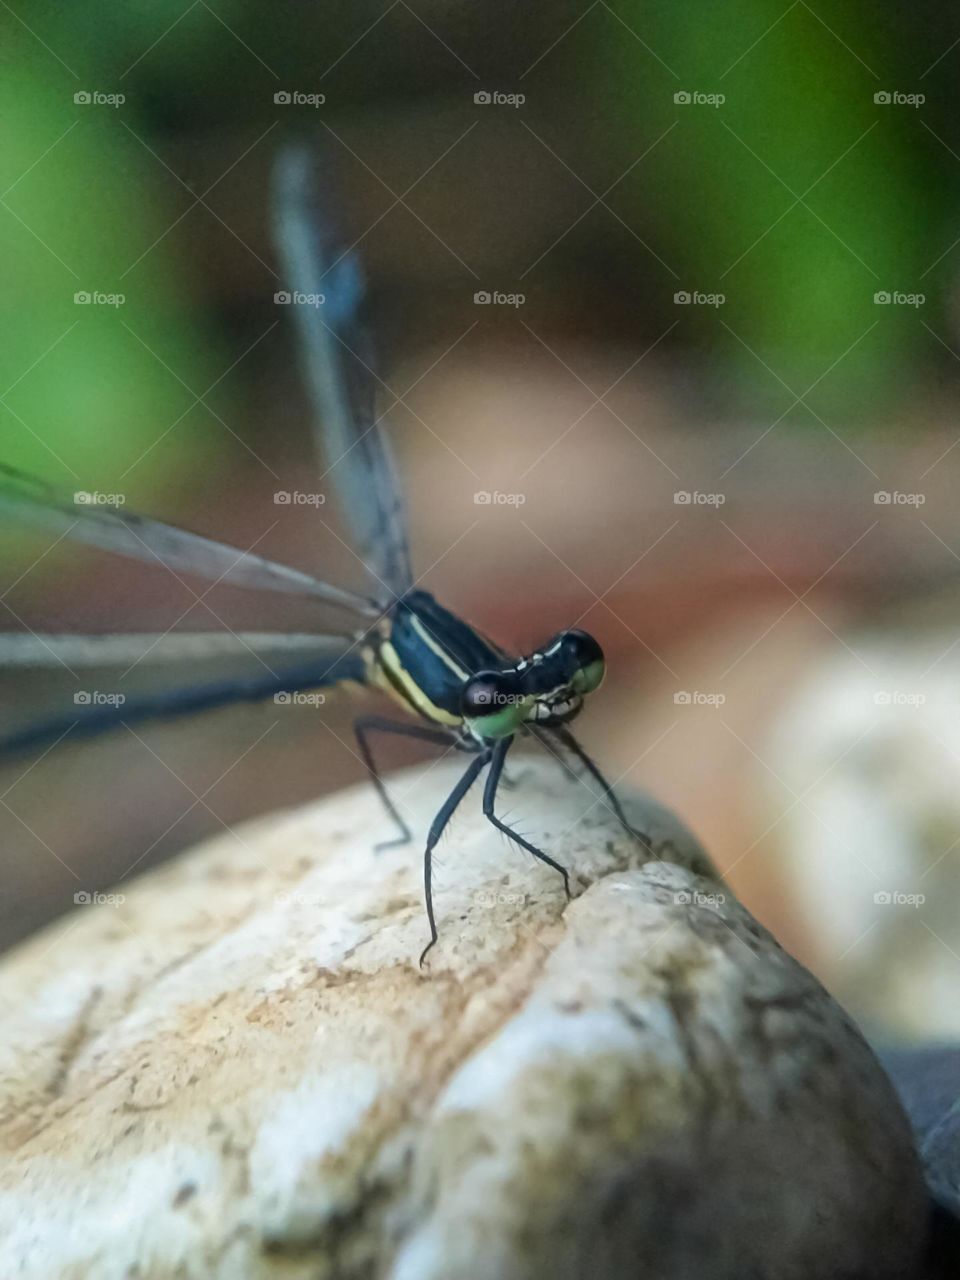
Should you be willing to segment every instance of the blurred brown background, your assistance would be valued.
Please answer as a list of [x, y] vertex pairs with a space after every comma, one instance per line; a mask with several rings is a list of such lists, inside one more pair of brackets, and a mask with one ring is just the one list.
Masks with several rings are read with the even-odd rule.
[[[277, 507], [275, 491], [328, 489], [311, 455], [306, 405], [269, 228], [270, 166], [285, 139], [305, 138], [327, 157], [343, 232], [364, 257], [378, 323], [382, 391], [408, 494], [416, 563], [427, 587], [478, 626], [522, 651], [570, 623], [594, 630], [609, 655], [609, 677], [578, 729], [611, 777], [651, 790], [689, 821], [749, 907], [867, 1019], [912, 1031], [955, 1031], [960, 939], [956, 918], [960, 680], [957, 264], [960, 259], [959, 23], [949, 7], [739, 3], [678, 7], [664, 3], [414, 4], [288, 4], [269, 12], [244, 0], [110, 7], [22, 1], [0, 13], [3, 47], [0, 231], [5, 344], [0, 354], [2, 457], [65, 488], [124, 494], [128, 505], [357, 587], [361, 580], [334, 507]], [[8, 945], [74, 902], [243, 819], [308, 799], [361, 778], [346, 699], [322, 708], [245, 708], [56, 750], [0, 771], [0, 830], [5, 861], [0, 937]], [[298, 628], [341, 622], [302, 604], [179, 582], [169, 575], [14, 530], [2, 543], [3, 629], [97, 631], [219, 627]], [[49, 673], [2, 681], [5, 726], [71, 698], [71, 677]], [[416, 758], [398, 744], [385, 745], [385, 762]]]

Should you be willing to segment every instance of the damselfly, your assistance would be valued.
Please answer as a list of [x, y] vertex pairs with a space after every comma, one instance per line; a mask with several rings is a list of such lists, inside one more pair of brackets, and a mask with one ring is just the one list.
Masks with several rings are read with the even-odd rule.
[[362, 319], [364, 284], [356, 255], [339, 251], [329, 218], [318, 200], [313, 167], [303, 151], [284, 152], [277, 169], [275, 198], [277, 242], [291, 289], [324, 298], [323, 305], [290, 307], [297, 321], [303, 368], [314, 408], [314, 437], [334, 479], [346, 523], [371, 580], [370, 595], [353, 594], [300, 571], [116, 507], [84, 505], [9, 467], [0, 467], [0, 514], [109, 551], [217, 582], [308, 597], [353, 615], [354, 627], [342, 634], [167, 633], [160, 635], [91, 636], [21, 633], [0, 635], [0, 667], [15, 668], [163, 659], [225, 658], [247, 650], [262, 660], [262, 673], [177, 686], [110, 705], [88, 706], [0, 738], [0, 757], [146, 720], [169, 718], [221, 706], [353, 681], [385, 693], [421, 723], [364, 715], [354, 722], [361, 757], [399, 834], [393, 845], [413, 838], [380, 777], [371, 748], [372, 734], [398, 734], [470, 753], [472, 759], [430, 826], [424, 852], [424, 891], [430, 938], [420, 962], [437, 940], [431, 877], [433, 851], [454, 811], [486, 767], [483, 812], [497, 829], [561, 876], [569, 897], [568, 870], [513, 829], [495, 811], [507, 752], [518, 736], [530, 736], [562, 757], [573, 755], [595, 780], [620, 824], [638, 840], [611, 788], [567, 727], [604, 677], [604, 657], [598, 642], [582, 630], [566, 629], [533, 653], [517, 658], [485, 637], [418, 587], [411, 571], [405, 513], [387, 439], [375, 414], [371, 345]]

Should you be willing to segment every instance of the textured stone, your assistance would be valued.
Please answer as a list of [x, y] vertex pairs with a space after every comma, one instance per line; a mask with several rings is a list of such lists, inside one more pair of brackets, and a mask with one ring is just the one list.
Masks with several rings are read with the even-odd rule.
[[[566, 903], [558, 875], [499, 840], [471, 794], [439, 852], [435, 895], [441, 938], [423, 972], [415, 961], [426, 938], [417, 845], [375, 855], [371, 845], [390, 831], [369, 786], [246, 826], [122, 887], [123, 903], [84, 907], [8, 956], [0, 970], [0, 1275], [36, 1280], [389, 1278], [393, 1280], [513, 1280], [634, 1277], [786, 1280], [908, 1277], [922, 1248], [927, 1205], [906, 1119], [869, 1049], [845, 1015], [713, 877], [702, 850], [674, 818], [643, 797], [629, 805], [651, 848], [624, 837], [602, 805], [548, 762], [515, 764], [516, 789], [502, 793], [512, 820], [570, 868], [575, 901]], [[390, 786], [418, 831], [423, 831], [462, 763], [450, 762], [395, 776]]]

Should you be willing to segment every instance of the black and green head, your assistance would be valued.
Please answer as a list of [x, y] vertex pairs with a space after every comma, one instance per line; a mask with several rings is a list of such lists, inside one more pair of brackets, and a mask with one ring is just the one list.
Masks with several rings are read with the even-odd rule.
[[605, 669], [604, 655], [598, 642], [585, 631], [572, 629], [561, 632], [543, 648], [505, 668], [480, 671], [468, 680], [461, 692], [461, 713], [468, 729], [479, 741], [510, 737], [526, 724], [549, 728], [571, 721], [582, 708], [584, 697], [595, 690], [603, 680]]

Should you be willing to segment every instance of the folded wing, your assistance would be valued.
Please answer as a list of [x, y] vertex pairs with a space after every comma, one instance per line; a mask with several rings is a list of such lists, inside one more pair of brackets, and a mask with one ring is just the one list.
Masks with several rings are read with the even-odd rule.
[[[60, 663], [78, 677], [79, 670], [133, 664], [145, 659], [162, 668], [163, 662], [191, 664], [193, 679], [180, 667], [180, 684], [124, 693], [124, 676], [100, 682], [100, 692], [67, 690], [46, 699], [59, 708], [39, 719], [0, 733], [0, 759], [151, 720], [167, 720], [232, 704], [274, 699], [287, 704], [296, 693], [328, 687], [346, 681], [364, 682], [365, 665], [357, 642], [349, 637], [279, 636], [246, 633], [219, 635], [180, 635], [82, 636], [0, 635], [0, 669], [46, 669]], [[197, 678], [209, 658], [216, 659], [216, 678]], [[227, 658], [231, 667], [241, 667], [223, 675]]]
[[310, 597], [351, 611], [363, 617], [375, 617], [379, 610], [375, 602], [322, 581], [296, 569], [275, 563], [250, 551], [245, 551], [113, 506], [88, 505], [60, 492], [40, 480], [0, 463], [0, 517], [20, 527], [27, 524], [134, 559], [161, 565], [173, 572], [194, 575], [212, 582]]
[[412, 587], [405, 510], [387, 437], [374, 412], [376, 374], [372, 346], [363, 318], [364, 284], [358, 257], [338, 246], [329, 214], [316, 188], [309, 154], [300, 148], [282, 152], [275, 177], [275, 233], [293, 303], [290, 308], [299, 332], [301, 358], [314, 409], [314, 433], [319, 455], [336, 488], [355, 545], [377, 587], [377, 596], [385, 606]]
[[44, 634], [28, 631], [0, 633], [0, 671], [11, 668], [39, 668], [60, 666], [68, 668], [134, 667], [142, 664], [171, 664], [240, 658], [254, 660], [268, 669], [275, 664], [307, 658], [322, 660], [332, 654], [336, 655], [351, 644], [351, 637], [333, 637], [315, 634], [283, 634], [252, 632], [179, 632], [88, 635], [68, 634]]

